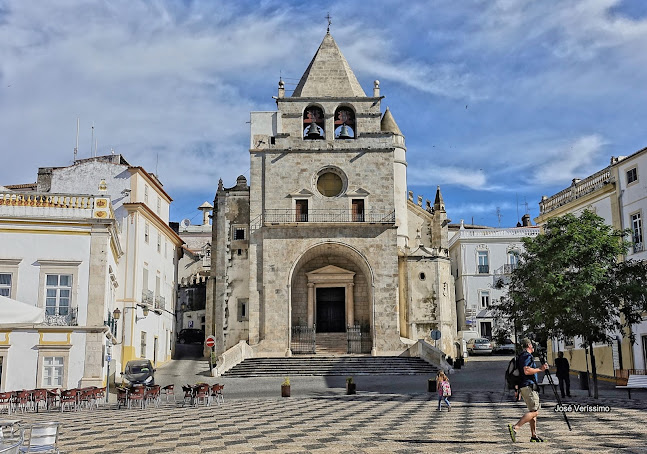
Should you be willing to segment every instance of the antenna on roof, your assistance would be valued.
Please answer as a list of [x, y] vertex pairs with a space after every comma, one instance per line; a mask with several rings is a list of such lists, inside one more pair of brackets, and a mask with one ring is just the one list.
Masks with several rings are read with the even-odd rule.
[[94, 144], [94, 122], [92, 123], [91, 132], [91, 145], [90, 149], [91, 153], [91, 157], [93, 156], [93, 152], [92, 152]]
[[496, 209], [496, 213], [498, 220], [498, 226], [499, 228], [501, 224], [501, 220], [502, 216], [500, 207], [497, 206]]
[[525, 214], [529, 214], [529, 205], [524, 196], [524, 204], [525, 210]]
[[76, 145], [74, 148], [74, 161], [72, 162], [76, 162], [77, 158], [78, 151], [79, 133], [79, 119], [77, 116], [77, 120], [76, 139]]
[[156, 155], [156, 163], [155, 172], [155, 176], [158, 177], [158, 168], [159, 156], [159, 152], [157, 152]]

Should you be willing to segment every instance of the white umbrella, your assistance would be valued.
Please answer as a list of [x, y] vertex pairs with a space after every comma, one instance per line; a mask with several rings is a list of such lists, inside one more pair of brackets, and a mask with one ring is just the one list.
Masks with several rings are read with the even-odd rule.
[[45, 318], [44, 309], [0, 295], [0, 324], [33, 323], [44, 323]]

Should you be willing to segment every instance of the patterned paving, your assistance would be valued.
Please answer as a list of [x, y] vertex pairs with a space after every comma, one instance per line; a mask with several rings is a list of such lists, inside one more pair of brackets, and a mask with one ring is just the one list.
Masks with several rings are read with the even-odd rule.
[[602, 399], [597, 402], [581, 399], [579, 404], [609, 405], [611, 412], [581, 412], [568, 414], [574, 431], [569, 432], [561, 414], [553, 412], [554, 404], [546, 402], [540, 415], [539, 432], [548, 442], [541, 444], [529, 443], [530, 433], [527, 425], [522, 428], [517, 443], [511, 443], [507, 430], [507, 423], [516, 421], [524, 411], [522, 404], [508, 401], [501, 402], [501, 393], [485, 392], [464, 393], [454, 398], [452, 411], [437, 412], [435, 395], [422, 393], [403, 395], [359, 392], [356, 396], [331, 396], [298, 398], [228, 399], [222, 405], [196, 408], [170, 403], [144, 409], [117, 409], [112, 405], [106, 405], [94, 411], [34, 413], [17, 414], [26, 423], [41, 421], [61, 421], [63, 425], [60, 441], [61, 453], [197, 453], [220, 452], [252, 453], [263, 452], [290, 453], [424, 453], [428, 452], [469, 453], [565, 452], [570, 453], [647, 453], [647, 406], [644, 400]]

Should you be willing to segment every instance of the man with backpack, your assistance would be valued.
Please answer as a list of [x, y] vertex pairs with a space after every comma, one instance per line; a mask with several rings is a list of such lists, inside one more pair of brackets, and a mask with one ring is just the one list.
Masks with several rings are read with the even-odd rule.
[[527, 422], [530, 422], [531, 436], [530, 442], [543, 442], [544, 440], [538, 436], [536, 430], [537, 418], [540, 407], [537, 380], [536, 374], [549, 369], [548, 364], [543, 364], [538, 368], [536, 367], [533, 356], [534, 348], [532, 341], [525, 337], [522, 342], [523, 353], [517, 358], [517, 363], [521, 378], [519, 388], [520, 393], [527, 406], [528, 410], [515, 425], [509, 424], [508, 427], [512, 441], [515, 442], [518, 429]]

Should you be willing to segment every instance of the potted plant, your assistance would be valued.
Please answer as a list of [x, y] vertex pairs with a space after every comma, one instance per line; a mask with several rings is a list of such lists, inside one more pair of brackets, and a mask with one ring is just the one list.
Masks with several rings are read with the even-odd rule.
[[281, 396], [284, 397], [290, 397], [290, 382], [289, 377], [285, 377], [285, 379], [281, 386]]
[[347, 395], [356, 394], [356, 385], [353, 380], [353, 377], [347, 377], [346, 382], [346, 393]]

